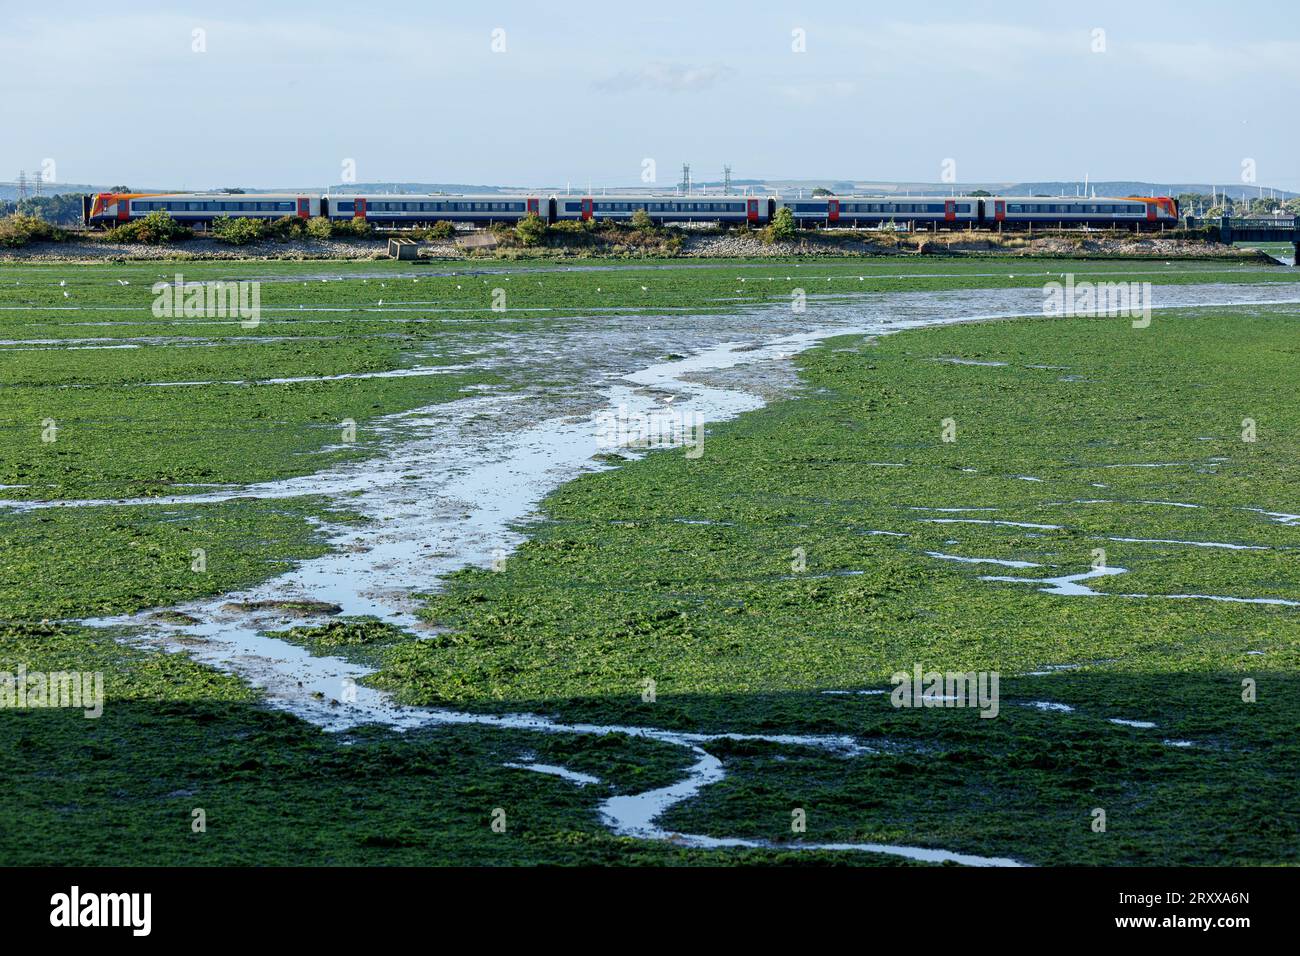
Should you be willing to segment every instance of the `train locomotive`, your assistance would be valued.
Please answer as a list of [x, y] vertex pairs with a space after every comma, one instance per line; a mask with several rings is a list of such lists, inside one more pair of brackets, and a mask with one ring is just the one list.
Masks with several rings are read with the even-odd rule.
[[428, 225], [443, 221], [477, 225], [515, 223], [533, 213], [552, 223], [568, 221], [626, 221], [643, 209], [655, 223], [709, 223], [765, 225], [783, 208], [788, 208], [797, 225], [804, 228], [865, 228], [932, 229], [1076, 227], [1147, 229], [1176, 226], [1180, 217], [1176, 200], [1168, 197], [920, 196], [824, 196], [792, 198], [783, 196], [622, 194], [600, 195], [485, 194], [471, 195], [367, 193], [314, 195], [289, 193], [101, 193], [83, 198], [83, 218], [88, 226], [111, 226], [164, 210], [179, 222], [207, 226], [217, 217], [270, 219], [323, 216], [331, 220], [362, 219], [383, 227]]

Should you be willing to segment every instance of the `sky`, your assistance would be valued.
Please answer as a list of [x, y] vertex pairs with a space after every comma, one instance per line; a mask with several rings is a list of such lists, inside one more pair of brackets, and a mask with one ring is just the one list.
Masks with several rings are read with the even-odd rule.
[[1186, 0], [944, 2], [662, 2], [456, 3], [446, 0], [387, 3], [214, 0], [160, 3], [0, 0], [0, 181], [43, 170], [56, 182], [130, 185], [136, 188], [307, 187], [354, 181], [587, 186], [649, 185], [670, 189], [689, 160], [695, 181], [719, 179], [725, 163], [737, 178], [939, 182], [1078, 180], [1256, 183], [1300, 192], [1300, 6], [1266, 0], [1235, 6]]

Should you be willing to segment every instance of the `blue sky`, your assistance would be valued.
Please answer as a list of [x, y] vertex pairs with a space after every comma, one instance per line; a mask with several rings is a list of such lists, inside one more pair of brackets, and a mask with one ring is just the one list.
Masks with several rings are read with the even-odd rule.
[[[727, 162], [736, 177], [941, 181], [944, 161], [953, 160], [957, 182], [1066, 179], [1241, 182], [1243, 161], [1253, 160], [1258, 183], [1300, 191], [1300, 15], [1292, 3], [1100, 2], [824, 3], [454, 3], [444, 0], [383, 4], [182, 0], [159, 14], [157, 2], [6, 2], [0, 45], [0, 180], [53, 158], [58, 181], [185, 187], [317, 185], [340, 182], [345, 160], [353, 160], [359, 181], [628, 185], [639, 182], [646, 159], [656, 162], [657, 186], [673, 185], [687, 159], [697, 179], [716, 179]], [[803, 31], [805, 52], [795, 52], [796, 30]]]

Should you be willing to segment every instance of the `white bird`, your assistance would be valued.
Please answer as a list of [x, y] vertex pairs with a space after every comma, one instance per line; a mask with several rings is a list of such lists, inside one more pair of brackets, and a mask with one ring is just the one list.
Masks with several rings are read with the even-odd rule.
[[66, 298], [70, 298], [70, 293], [64, 290], [63, 295]]
[[645, 286], [641, 286], [642, 291], [648, 291], [648, 288]]
[[59, 284], [61, 287], [66, 286], [66, 280], [60, 280]]
[[384, 303], [383, 299], [381, 298], [378, 303], [379, 306], [382, 306]]
[[129, 285], [129, 280], [118, 279], [117, 281], [119, 285], [124, 286]]

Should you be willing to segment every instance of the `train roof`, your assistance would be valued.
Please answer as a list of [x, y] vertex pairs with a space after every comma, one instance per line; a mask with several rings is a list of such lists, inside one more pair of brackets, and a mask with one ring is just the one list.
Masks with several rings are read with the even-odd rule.
[[95, 195], [135, 196], [157, 198], [216, 199], [262, 199], [295, 198], [320, 195], [314, 193], [292, 192], [267, 192], [245, 193], [211, 192], [167, 192], [125, 193], [103, 192]]
[[1025, 202], [1036, 201], [1059, 203], [1128, 202], [1148, 202], [1168, 197], [1130, 197], [1094, 196], [1052, 196], [1032, 195], [1020, 196], [1000, 195], [979, 198], [1005, 200], [1012, 200]]
[[330, 192], [323, 195], [332, 200], [354, 199], [358, 198], [382, 200], [433, 200], [442, 199], [495, 201], [534, 198], [551, 195], [544, 192], [523, 193], [461, 194], [439, 193], [419, 194], [411, 193], [357, 192]]

